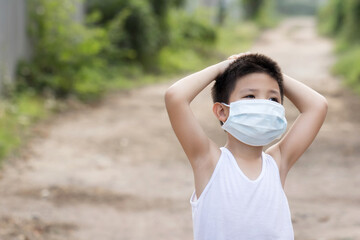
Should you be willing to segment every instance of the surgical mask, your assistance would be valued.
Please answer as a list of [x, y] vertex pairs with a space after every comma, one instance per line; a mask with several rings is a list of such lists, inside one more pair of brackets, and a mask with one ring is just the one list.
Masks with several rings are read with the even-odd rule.
[[238, 140], [246, 144], [253, 146], [264, 146], [270, 143], [276, 139], [279, 139], [286, 130], [287, 124], [284, 107], [280, 104], [273, 101], [262, 99], [253, 99], [249, 100], [240, 100], [235, 102], [231, 102], [230, 105], [223, 103], [222, 104], [230, 108], [229, 116], [222, 127], [225, 130]]

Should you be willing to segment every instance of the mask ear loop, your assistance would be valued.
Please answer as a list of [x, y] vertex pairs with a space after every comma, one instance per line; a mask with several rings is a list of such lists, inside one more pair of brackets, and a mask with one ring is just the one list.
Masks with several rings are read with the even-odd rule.
[[[230, 108], [230, 105], [229, 105], [225, 103], [221, 102], [220, 104], [224, 105], [225, 106]], [[225, 123], [221, 121], [223, 125]]]

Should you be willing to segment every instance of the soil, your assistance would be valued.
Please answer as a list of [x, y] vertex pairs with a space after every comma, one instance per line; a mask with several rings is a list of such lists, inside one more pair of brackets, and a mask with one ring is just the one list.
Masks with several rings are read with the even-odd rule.
[[[193, 189], [193, 177], [191, 168], [170, 126], [163, 102], [164, 92], [174, 81], [144, 87], [124, 92], [115, 92], [108, 95], [98, 104], [73, 108], [37, 125], [33, 130], [33, 137], [17, 156], [7, 159], [0, 173], [0, 240], [89, 240], [192, 239], [192, 223], [189, 199]], [[360, 237], [360, 98], [344, 87], [340, 79], [331, 75], [330, 69], [335, 60], [332, 41], [316, 35], [315, 19], [310, 18], [292, 18], [284, 21], [276, 28], [263, 32], [250, 51], [264, 53], [277, 61], [285, 73], [307, 84], [325, 96], [329, 103], [328, 116], [317, 138], [289, 173], [285, 187], [289, 202], [296, 239], [309, 240], [313, 239], [354, 240]], [[222, 147], [225, 142], [225, 136], [211, 110], [210, 88], [206, 88], [195, 100], [192, 105], [195, 114], [208, 135]], [[285, 103], [289, 125], [293, 122], [298, 112], [287, 99]]]

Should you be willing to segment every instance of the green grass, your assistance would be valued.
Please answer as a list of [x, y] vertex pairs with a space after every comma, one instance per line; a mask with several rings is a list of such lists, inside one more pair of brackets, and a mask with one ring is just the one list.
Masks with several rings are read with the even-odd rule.
[[20, 132], [21, 132], [17, 123], [16, 122], [16, 118], [11, 114], [7, 114], [1, 118], [0, 123], [0, 159], [1, 159], [6, 156], [16, 147], [20, 144]]
[[45, 100], [41, 97], [37, 96], [30, 92], [17, 95], [11, 99], [3, 100], [0, 103], [0, 161], [15, 149], [21, 144], [23, 138], [26, 134], [26, 132], [29, 126], [36, 121], [47, 116], [49, 111], [47, 109]]

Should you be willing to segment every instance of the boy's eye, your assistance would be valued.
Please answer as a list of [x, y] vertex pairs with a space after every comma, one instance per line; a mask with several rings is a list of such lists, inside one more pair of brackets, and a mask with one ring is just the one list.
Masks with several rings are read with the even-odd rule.
[[279, 102], [277, 98], [270, 98], [269, 100], [277, 102]]
[[255, 98], [255, 96], [253, 95], [248, 95], [243, 98]]

